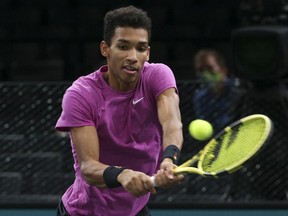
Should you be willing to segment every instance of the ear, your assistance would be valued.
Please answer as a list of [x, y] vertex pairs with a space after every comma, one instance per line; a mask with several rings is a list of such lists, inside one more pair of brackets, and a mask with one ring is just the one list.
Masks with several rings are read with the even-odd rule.
[[108, 51], [109, 47], [105, 41], [101, 41], [100, 45], [100, 49], [102, 56], [107, 57], [108, 55]]
[[146, 61], [149, 61], [150, 57], [150, 46], [148, 46], [147, 54], [146, 59]]

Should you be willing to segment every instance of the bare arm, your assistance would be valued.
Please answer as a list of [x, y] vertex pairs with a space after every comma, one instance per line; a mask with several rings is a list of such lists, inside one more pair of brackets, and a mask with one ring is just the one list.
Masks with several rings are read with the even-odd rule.
[[159, 95], [157, 99], [158, 115], [159, 120], [163, 130], [163, 149], [164, 149], [169, 145], [173, 144], [175, 145], [180, 149], [182, 148], [183, 140], [182, 126], [180, 110], [179, 105], [179, 97], [174, 88], [170, 88]]
[[[71, 132], [72, 139], [75, 146], [78, 161], [80, 166], [81, 172], [84, 178], [88, 184], [97, 186], [98, 187], [106, 187], [106, 185], [103, 176], [104, 171], [109, 165], [104, 164], [99, 162], [99, 141], [97, 131], [95, 127], [89, 126], [73, 128], [72, 127]], [[118, 175], [117, 179], [127, 191], [136, 196], [140, 196], [145, 194], [149, 191], [152, 193], [156, 193], [150, 180], [149, 176], [141, 172], [134, 171], [129, 169], [126, 169]]]
[[89, 126], [83, 127], [71, 128], [71, 134], [74, 145], [76, 150], [78, 162], [83, 176], [88, 184], [94, 185], [98, 187], [105, 187], [105, 183], [103, 177], [103, 171], [109, 166], [99, 162], [99, 142], [97, 132], [95, 127]]
[[[170, 145], [175, 145], [181, 150], [183, 142], [183, 137], [181, 117], [179, 105], [179, 97], [174, 88], [170, 88], [165, 91], [159, 95], [157, 99], [158, 115], [159, 120], [162, 127], [163, 133], [163, 141], [162, 139], [163, 151]], [[160, 166], [160, 170], [156, 173], [155, 179], [158, 186], [163, 187], [168, 187], [178, 183], [184, 179], [183, 175], [175, 176], [173, 174], [173, 170], [176, 166], [170, 158], [165, 158], [162, 162]]]

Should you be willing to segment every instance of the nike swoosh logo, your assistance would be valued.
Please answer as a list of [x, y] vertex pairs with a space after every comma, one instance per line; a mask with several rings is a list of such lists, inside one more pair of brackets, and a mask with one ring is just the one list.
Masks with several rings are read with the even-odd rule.
[[134, 106], [136, 104], [145, 98], [143, 97], [137, 100], [133, 99], [133, 101], [132, 102]]

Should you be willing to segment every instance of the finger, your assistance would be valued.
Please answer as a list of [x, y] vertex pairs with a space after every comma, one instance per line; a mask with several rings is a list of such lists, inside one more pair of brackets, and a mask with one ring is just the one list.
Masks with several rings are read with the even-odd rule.
[[142, 190], [138, 188], [132, 188], [134, 189], [130, 191], [134, 196], [139, 197], [146, 194], [148, 191], [146, 190]]
[[155, 179], [156, 183], [158, 184], [156, 185], [163, 185], [167, 180], [166, 174], [164, 170], [158, 170], [156, 175], [157, 175], [157, 181], [156, 181], [156, 176]]
[[170, 169], [165, 170], [165, 173], [168, 179], [173, 180], [175, 176], [173, 171], [174, 170], [170, 168]]
[[127, 190], [135, 196], [139, 197], [139, 195], [140, 197], [143, 189], [142, 188], [142, 184], [141, 180], [136, 179], [138, 178], [133, 178], [133, 181], [131, 178], [131, 180], [126, 186]]
[[178, 174], [180, 175], [176, 175], [176, 176], [179, 181], [183, 181], [185, 177], [183, 174]]
[[180, 176], [175, 176], [174, 180], [173, 180], [172, 184], [177, 185], [178, 185], [182, 183], [184, 179], [184, 175], [178, 175]]
[[180, 174], [179, 176], [178, 174], [179, 178], [184, 179], [185, 177], [185, 175], [184, 174]]
[[154, 193], [156, 192], [152, 183], [152, 181], [151, 181], [149, 176], [144, 175], [142, 176], [135, 181], [134, 188], [136, 196], [142, 196], [148, 193], [149, 192]]

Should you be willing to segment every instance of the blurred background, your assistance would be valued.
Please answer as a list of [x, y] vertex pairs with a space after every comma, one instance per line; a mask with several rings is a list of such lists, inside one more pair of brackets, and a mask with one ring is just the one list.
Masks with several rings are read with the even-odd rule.
[[153, 25], [151, 46], [152, 50], [151, 61], [168, 63], [174, 71], [177, 79], [192, 79], [196, 77], [193, 71], [193, 55], [201, 48], [214, 48], [222, 52], [231, 64], [231, 48], [230, 39], [231, 31], [236, 28], [260, 24], [282, 24], [287, 25], [288, 4], [286, 0], [183, 0], [176, 1], [166, 0], [84, 0], [0, 0], [0, 79], [4, 81], [43, 80], [47, 81], [72, 80], [81, 75], [86, 74], [96, 69], [103, 60], [99, 51], [99, 44], [102, 38], [103, 17], [108, 10], [130, 4], [143, 8], [152, 19]]
[[[62, 194], [74, 179], [73, 164], [68, 134], [57, 133], [54, 128], [61, 111], [61, 102], [64, 91], [77, 77], [88, 74], [99, 68], [105, 60], [100, 54], [99, 45], [102, 39], [103, 17], [107, 11], [122, 6], [132, 5], [145, 9], [152, 20], [151, 62], [161, 62], [170, 66], [175, 75], [179, 89], [185, 141], [181, 161], [185, 160], [200, 149], [205, 144], [191, 138], [187, 130], [190, 121], [196, 118], [201, 118], [213, 122], [215, 133], [226, 125], [242, 117], [256, 113], [268, 115], [274, 122], [274, 134], [261, 153], [240, 170], [229, 176], [217, 179], [209, 179], [191, 175], [178, 187], [167, 190], [160, 190], [157, 195], [151, 197], [150, 206], [154, 211], [154, 215], [211, 215], [257, 215], [287, 215], [288, 199], [288, 178], [287, 174], [288, 150], [287, 116], [288, 32], [288, 0], [99, 0], [0, 0], [0, 162], [0, 215], [52, 215]], [[226, 61], [233, 89], [223, 96], [201, 94], [202, 90], [211, 86], [211, 81], [203, 80], [196, 68], [194, 57], [202, 49], [217, 50]], [[225, 116], [225, 121], [221, 123], [215, 120]], [[195, 101], [200, 103], [202, 108], [198, 111]]]

